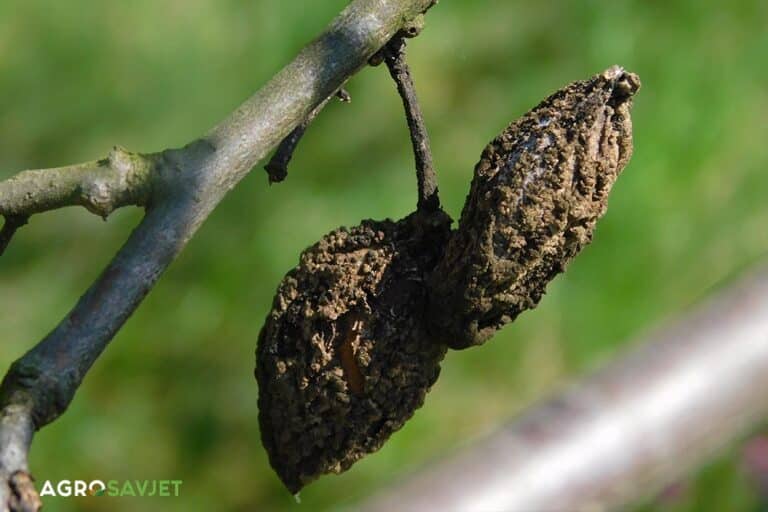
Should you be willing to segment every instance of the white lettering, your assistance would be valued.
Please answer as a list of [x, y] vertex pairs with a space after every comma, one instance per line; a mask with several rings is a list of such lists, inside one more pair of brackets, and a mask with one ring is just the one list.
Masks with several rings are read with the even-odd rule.
[[74, 496], [86, 496], [87, 484], [85, 481], [81, 480], [75, 480], [74, 483]]
[[56, 487], [56, 491], [58, 496], [67, 497], [71, 496], [72, 492], [71, 480], [61, 480]]
[[44, 484], [40, 493], [40, 497], [47, 496], [56, 496], [53, 485], [52, 484], [50, 480], [46, 480]]

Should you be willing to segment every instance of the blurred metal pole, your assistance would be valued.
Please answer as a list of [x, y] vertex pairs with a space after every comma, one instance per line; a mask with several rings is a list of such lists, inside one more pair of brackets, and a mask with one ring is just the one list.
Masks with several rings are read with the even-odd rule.
[[612, 510], [648, 497], [703, 462], [768, 417], [768, 270], [763, 268], [672, 326], [648, 335], [637, 348], [561, 394], [533, 408], [485, 440], [414, 475], [360, 507], [367, 511], [480, 511], [484, 512], [589, 511]]

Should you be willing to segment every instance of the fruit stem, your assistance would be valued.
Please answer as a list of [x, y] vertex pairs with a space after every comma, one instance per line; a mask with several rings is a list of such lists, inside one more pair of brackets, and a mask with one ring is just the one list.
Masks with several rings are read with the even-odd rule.
[[415, 161], [419, 195], [417, 206], [419, 211], [435, 211], [440, 208], [438, 193], [437, 180], [434, 169], [428, 134], [421, 109], [419, 104], [410, 70], [405, 57], [406, 40], [403, 34], [397, 34], [383, 49], [384, 59], [404, 104], [405, 112], [413, 147]]

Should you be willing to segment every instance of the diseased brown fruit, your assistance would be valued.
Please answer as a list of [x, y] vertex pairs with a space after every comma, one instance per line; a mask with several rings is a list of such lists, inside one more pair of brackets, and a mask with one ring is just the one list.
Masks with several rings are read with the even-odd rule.
[[548, 283], [590, 239], [597, 220], [605, 211], [608, 192], [631, 155], [630, 99], [639, 87], [638, 77], [615, 66], [589, 80], [570, 84], [504, 130], [485, 150], [478, 164], [458, 230], [451, 234], [449, 217], [443, 212], [419, 211], [399, 221], [364, 221], [357, 227], [333, 231], [303, 253], [299, 265], [283, 278], [258, 341], [256, 375], [259, 385], [259, 417], [263, 441], [273, 467], [292, 493], [324, 473], [344, 471], [365, 455], [378, 449], [423, 403], [426, 394], [437, 378], [446, 347], [464, 348], [481, 343], [524, 310], [536, 306]]
[[615, 66], [588, 80], [575, 82], [555, 93], [509, 127], [485, 149], [478, 164], [462, 214], [458, 231], [451, 237], [446, 254], [430, 279], [429, 327], [435, 338], [457, 350], [481, 344], [520, 313], [537, 305], [547, 285], [591, 239], [596, 222], [606, 209], [608, 193], [632, 153], [631, 99], [641, 85], [637, 76]]
[[259, 417], [262, 436], [271, 464], [287, 487], [294, 493], [323, 473], [344, 471], [363, 456], [378, 449], [423, 403], [426, 393], [437, 378], [446, 347], [431, 343], [425, 327], [426, 276], [432, 271], [448, 240], [451, 220], [444, 212], [417, 212], [399, 221], [364, 221], [357, 227], [333, 231], [303, 253], [299, 265], [284, 277], [258, 341], [256, 375], [259, 385]]

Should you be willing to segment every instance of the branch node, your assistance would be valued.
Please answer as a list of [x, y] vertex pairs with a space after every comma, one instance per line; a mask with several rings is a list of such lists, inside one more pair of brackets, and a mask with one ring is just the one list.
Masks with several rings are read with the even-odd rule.
[[109, 187], [105, 181], [100, 179], [97, 179], [84, 184], [81, 194], [81, 198], [84, 206], [88, 211], [106, 220], [109, 214], [115, 209], [112, 200]]
[[120, 146], [114, 146], [106, 158], [98, 162], [100, 167], [107, 167], [111, 172], [92, 173], [82, 184], [80, 198], [84, 207], [90, 212], [100, 216], [104, 221], [116, 209], [125, 204], [143, 205], [148, 201], [149, 175], [152, 163], [149, 156], [131, 152]]
[[341, 102], [346, 103], [350, 103], [352, 99], [350, 94], [346, 89], [342, 87], [337, 91], [336, 96]]
[[10, 492], [8, 507], [10, 512], [37, 512], [42, 506], [41, 500], [34, 486], [34, 477], [28, 472], [19, 470], [13, 473], [8, 479], [8, 484]]
[[114, 146], [108, 156], [109, 164], [112, 169], [123, 175], [126, 175], [133, 170], [135, 165], [134, 163], [135, 155], [130, 152], [126, 149], [120, 146]]
[[415, 17], [411, 20], [401, 29], [400, 34], [404, 37], [409, 38], [413, 38], [418, 36], [423, 30], [425, 26], [425, 18], [424, 14], [420, 14]]

